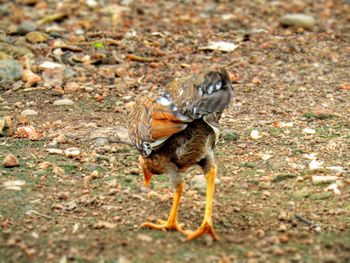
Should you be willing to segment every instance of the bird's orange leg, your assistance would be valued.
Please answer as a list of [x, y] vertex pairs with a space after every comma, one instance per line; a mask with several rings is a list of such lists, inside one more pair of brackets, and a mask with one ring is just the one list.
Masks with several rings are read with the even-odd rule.
[[217, 169], [215, 164], [210, 167], [210, 168], [206, 175], [207, 188], [206, 195], [206, 204], [205, 213], [201, 226], [195, 231], [187, 236], [187, 240], [192, 240], [201, 236], [206, 233], [210, 234], [213, 238], [215, 240], [219, 240], [219, 238], [214, 229], [212, 219], [212, 211], [213, 197], [215, 186], [215, 180]]
[[157, 224], [146, 222], [141, 225], [141, 227], [148, 227], [153, 229], [162, 230], [174, 230], [185, 234], [186, 232], [181, 227], [177, 220], [178, 209], [180, 201], [183, 191], [184, 187], [184, 183], [180, 182], [177, 187], [174, 195], [172, 207], [168, 218], [167, 221], [161, 220], [159, 219]]

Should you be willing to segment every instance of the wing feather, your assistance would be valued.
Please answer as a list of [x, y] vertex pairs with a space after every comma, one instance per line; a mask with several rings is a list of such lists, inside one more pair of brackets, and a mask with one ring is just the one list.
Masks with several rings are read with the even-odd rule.
[[150, 153], [146, 147], [150, 147], [150, 151], [162, 144], [168, 137], [185, 129], [188, 125], [182, 119], [176, 116], [176, 111], [173, 111], [172, 105], [165, 106], [150, 98], [142, 98], [137, 105], [133, 113], [129, 122], [129, 132], [131, 141], [142, 154], [147, 155]]

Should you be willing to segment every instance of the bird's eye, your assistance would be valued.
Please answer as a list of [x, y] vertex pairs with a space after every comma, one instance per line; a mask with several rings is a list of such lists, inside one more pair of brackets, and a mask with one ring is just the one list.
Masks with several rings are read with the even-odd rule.
[[215, 90], [219, 90], [220, 89], [222, 85], [222, 81], [218, 81], [215, 85]]

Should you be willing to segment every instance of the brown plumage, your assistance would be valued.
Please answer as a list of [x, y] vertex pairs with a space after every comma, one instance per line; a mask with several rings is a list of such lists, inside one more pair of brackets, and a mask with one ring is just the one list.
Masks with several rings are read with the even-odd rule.
[[[186, 234], [188, 239], [194, 239], [205, 233], [211, 234], [214, 239], [218, 239], [212, 224], [212, 204], [214, 189], [214, 182], [216, 174], [216, 167], [213, 152], [219, 133], [219, 120], [223, 111], [229, 104], [233, 95], [233, 90], [226, 70], [222, 69], [201, 75], [195, 75], [175, 80], [167, 85], [163, 94], [156, 99], [148, 98], [142, 98], [130, 116], [129, 129], [129, 134], [132, 142], [140, 152], [140, 161], [146, 184], [148, 185], [152, 175], [165, 173], [170, 176], [176, 188], [173, 205], [167, 221], [159, 220], [159, 224], [145, 223], [143, 225], [151, 228], [158, 229], [176, 230]], [[177, 221], [177, 212], [184, 185], [181, 174], [190, 167], [197, 164], [202, 168], [206, 176], [207, 186], [206, 209], [202, 225], [195, 232], [183, 231]]]

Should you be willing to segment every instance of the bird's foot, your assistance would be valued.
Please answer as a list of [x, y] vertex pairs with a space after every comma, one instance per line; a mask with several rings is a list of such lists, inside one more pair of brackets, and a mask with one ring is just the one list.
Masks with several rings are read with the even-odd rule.
[[183, 225], [184, 224], [180, 224], [176, 221], [166, 221], [159, 219], [158, 219], [156, 224], [148, 222], [141, 224], [141, 227], [147, 227], [153, 229], [160, 230], [177, 231], [183, 234], [188, 234], [188, 232], [182, 229]]
[[217, 235], [215, 230], [212, 224], [205, 220], [199, 228], [195, 231], [187, 235], [187, 240], [192, 240], [197, 238], [207, 233], [211, 235], [213, 239], [217, 241], [220, 239], [218, 235]]

